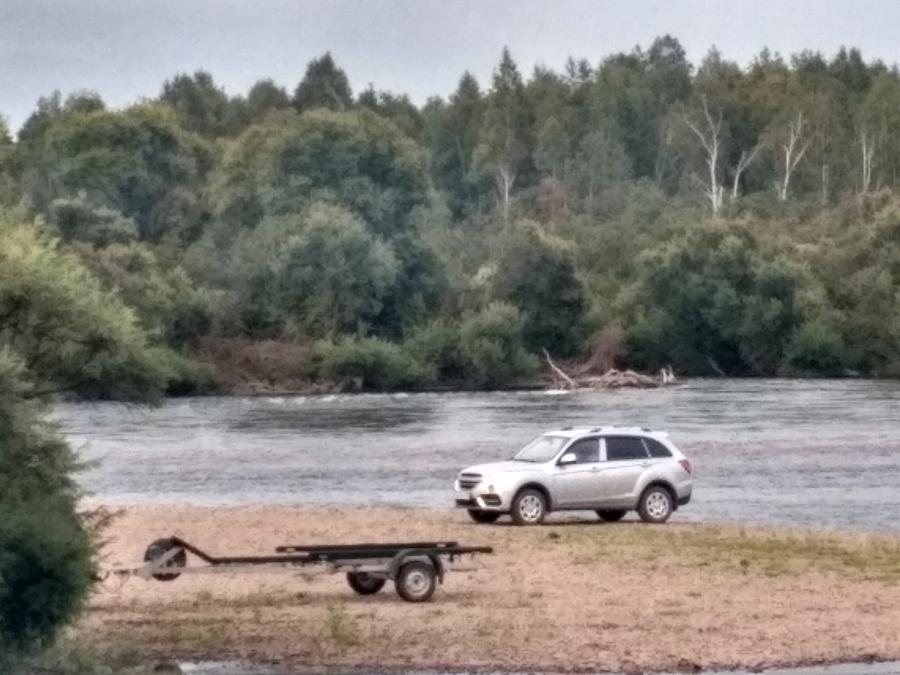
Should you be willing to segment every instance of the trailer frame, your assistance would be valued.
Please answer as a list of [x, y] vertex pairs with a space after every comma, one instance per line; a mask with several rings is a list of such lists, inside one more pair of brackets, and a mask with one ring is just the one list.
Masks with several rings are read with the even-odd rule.
[[[173, 581], [183, 574], [205, 574], [218, 572], [289, 571], [301, 568], [332, 574], [345, 572], [349, 585], [357, 594], [366, 595], [378, 593], [388, 580], [393, 582], [399, 596], [409, 602], [423, 602], [431, 599], [437, 585], [449, 571], [470, 571], [470, 569], [453, 565], [460, 557], [494, 553], [489, 546], [464, 546], [455, 541], [425, 541], [328, 545], [284, 545], [276, 547], [274, 555], [216, 556], [177, 536], [154, 540], [145, 551], [143, 564], [138, 567], [112, 570], [118, 576], [136, 576], [146, 580]], [[202, 565], [188, 566], [188, 554], [202, 561]]]

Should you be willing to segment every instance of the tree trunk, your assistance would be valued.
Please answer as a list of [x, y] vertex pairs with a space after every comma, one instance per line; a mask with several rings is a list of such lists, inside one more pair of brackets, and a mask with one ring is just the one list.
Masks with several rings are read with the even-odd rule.
[[746, 169], [754, 160], [759, 149], [759, 144], [751, 150], [749, 154], [742, 150], [737, 167], [736, 166], [731, 195], [732, 200], [736, 200], [738, 196], [739, 192], [740, 179], [743, 173]]
[[788, 125], [788, 141], [783, 145], [784, 157], [784, 173], [779, 190], [779, 200], [784, 201], [788, 199], [791, 178], [794, 171], [808, 149], [811, 142], [807, 141], [798, 147], [802, 140], [804, 127], [803, 114], [802, 110], [798, 112], [796, 120], [791, 120]]

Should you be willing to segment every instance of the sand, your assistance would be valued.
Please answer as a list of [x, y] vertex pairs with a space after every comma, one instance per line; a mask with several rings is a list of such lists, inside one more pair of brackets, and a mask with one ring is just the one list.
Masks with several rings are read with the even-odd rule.
[[143, 658], [238, 660], [314, 665], [565, 671], [644, 671], [767, 667], [864, 660], [900, 660], [900, 538], [886, 535], [821, 534], [677, 523], [651, 527], [634, 521], [604, 525], [591, 516], [553, 515], [546, 525], [534, 528], [472, 524], [463, 511], [321, 507], [239, 507], [143, 506], [125, 508], [109, 529], [103, 567], [133, 566], [153, 538], [176, 534], [217, 555], [270, 553], [277, 544], [443, 539], [494, 547], [496, 552], [465, 563], [475, 571], [450, 573], [429, 604], [402, 602], [390, 584], [380, 594], [363, 598], [352, 593], [342, 575], [283, 573], [185, 575], [173, 582], [109, 579], [94, 596], [76, 628], [77, 639], [101, 645], [130, 645]]

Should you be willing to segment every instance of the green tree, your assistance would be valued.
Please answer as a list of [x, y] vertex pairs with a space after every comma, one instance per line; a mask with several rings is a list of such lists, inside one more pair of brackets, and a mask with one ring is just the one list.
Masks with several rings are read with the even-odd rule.
[[469, 365], [469, 380], [481, 388], [493, 388], [507, 385], [517, 379], [535, 373], [538, 360], [524, 349], [522, 336], [526, 321], [515, 307], [503, 302], [494, 302], [464, 320], [460, 333], [460, 349]]
[[167, 235], [190, 240], [196, 236], [207, 216], [202, 187], [212, 160], [210, 150], [199, 138], [181, 130], [170, 110], [157, 106], [139, 106], [120, 113], [101, 111], [63, 115], [50, 125], [33, 168], [34, 174], [29, 185], [32, 204], [40, 211], [46, 213], [54, 199], [81, 197], [96, 206], [113, 209], [134, 220], [142, 239], [157, 240]]
[[476, 162], [476, 152], [484, 111], [484, 102], [477, 80], [467, 71], [460, 80], [456, 90], [446, 103], [432, 98], [423, 109], [424, 141], [432, 157], [431, 172], [436, 184], [446, 195], [449, 208], [457, 218], [482, 212], [491, 190], [491, 179]]
[[200, 70], [191, 75], [181, 74], [164, 83], [160, 97], [160, 101], [171, 106], [176, 111], [183, 127], [202, 136], [214, 137], [224, 134], [227, 128], [228, 108], [228, 97], [222, 89], [216, 85], [212, 77], [208, 72]]
[[671, 363], [687, 372], [697, 374], [718, 371], [734, 375], [763, 375], [775, 373], [783, 361], [786, 348], [794, 330], [804, 320], [800, 299], [801, 281], [788, 262], [763, 253], [757, 241], [746, 229], [713, 226], [694, 228], [685, 237], [646, 253], [640, 260], [637, 281], [625, 294], [622, 300], [629, 314], [629, 339], [633, 357], [642, 367], [655, 368]]
[[15, 151], [15, 146], [10, 135], [5, 119], [0, 114], [0, 209], [14, 205], [20, 198], [20, 189], [18, 172], [16, 168]]
[[115, 294], [105, 292], [73, 254], [64, 252], [25, 223], [4, 219], [0, 221], [0, 669], [7, 673], [19, 666], [22, 659], [52, 642], [62, 626], [76, 614], [89, 592], [94, 568], [94, 522], [76, 510], [77, 490], [71, 476], [77, 465], [73, 454], [56, 427], [47, 421], [42, 400], [51, 390], [136, 400], [159, 397], [168, 377], [132, 315]]
[[83, 196], [70, 199], [57, 199], [51, 202], [48, 211], [48, 224], [67, 242], [83, 242], [99, 247], [104, 247], [114, 243], [124, 243], [136, 239], [138, 235], [137, 227], [133, 220], [112, 209], [101, 206], [96, 208], [88, 203]]
[[330, 53], [327, 52], [322, 56], [309, 62], [304, 76], [294, 92], [293, 103], [296, 109], [301, 112], [316, 108], [325, 108], [336, 111], [343, 111], [351, 107], [353, 99], [352, 93], [346, 73], [336, 65]]
[[161, 353], [152, 349], [146, 335], [140, 328], [132, 311], [113, 293], [105, 291], [75, 256], [36, 234], [32, 227], [2, 219], [0, 223], [0, 346], [6, 345], [23, 360], [39, 391], [71, 391], [90, 397], [130, 399], [143, 397], [146, 392], [161, 392], [165, 387], [169, 376]]
[[328, 336], [346, 332], [364, 335], [371, 331], [397, 278], [397, 261], [390, 246], [372, 235], [358, 218], [337, 206], [313, 205], [305, 215], [301, 234], [288, 240], [283, 246], [276, 273], [276, 284], [280, 291], [280, 302], [287, 316], [311, 335]]
[[27, 379], [23, 364], [5, 348], [0, 348], [0, 669], [8, 673], [17, 666], [17, 660], [52, 642], [60, 629], [78, 610], [88, 594], [93, 570], [93, 543], [83, 520], [75, 511], [76, 489], [71, 477], [76, 465], [74, 456], [56, 428], [46, 421], [46, 412]]
[[514, 232], [500, 256], [493, 282], [493, 297], [507, 301], [521, 311], [524, 322], [522, 333], [526, 348], [538, 354], [542, 348], [561, 356], [573, 356], [580, 346], [586, 302], [584, 286], [577, 275], [571, 249], [566, 243], [545, 233], [536, 223], [516, 223]]
[[390, 122], [369, 111], [334, 113], [319, 110], [299, 116], [277, 115], [247, 129], [228, 150], [216, 181], [216, 204], [218, 216], [233, 226], [253, 227], [264, 215], [282, 215], [301, 212], [314, 201], [330, 201], [350, 209], [359, 216], [379, 235], [388, 239], [404, 230], [413, 209], [428, 204], [430, 184], [421, 151]]
[[495, 70], [480, 132], [480, 142], [477, 153], [479, 162], [493, 174], [504, 223], [508, 223], [512, 193], [521, 172], [525, 170], [532, 144], [531, 134], [532, 120], [523, 82], [517, 67], [508, 50], [504, 48], [500, 62]]

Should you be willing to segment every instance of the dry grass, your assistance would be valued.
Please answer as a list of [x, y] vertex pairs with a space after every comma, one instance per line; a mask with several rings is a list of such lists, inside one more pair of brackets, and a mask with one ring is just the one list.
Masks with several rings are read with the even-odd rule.
[[555, 517], [544, 527], [475, 526], [461, 512], [307, 507], [232, 507], [221, 509], [173, 506], [131, 508], [114, 525], [110, 559], [125, 564], [140, 558], [147, 543], [157, 536], [176, 533], [216, 553], [258, 553], [282, 543], [367, 541], [439, 538], [495, 546], [496, 554], [475, 559], [476, 572], [450, 574], [431, 604], [413, 606], [400, 600], [389, 586], [378, 595], [364, 598], [353, 595], [341, 576], [305, 577], [295, 574], [187, 575], [169, 584], [132, 580], [117, 592], [99, 593], [79, 627], [84, 637], [100, 642], [131, 637], [147, 657], [260, 659], [307, 664], [563, 670], [648, 670], [727, 667], [745, 668], [879, 658], [900, 659], [900, 538], [880, 535], [833, 534], [709, 525], [683, 525], [648, 526], [637, 523], [602, 524], [591, 518]]

